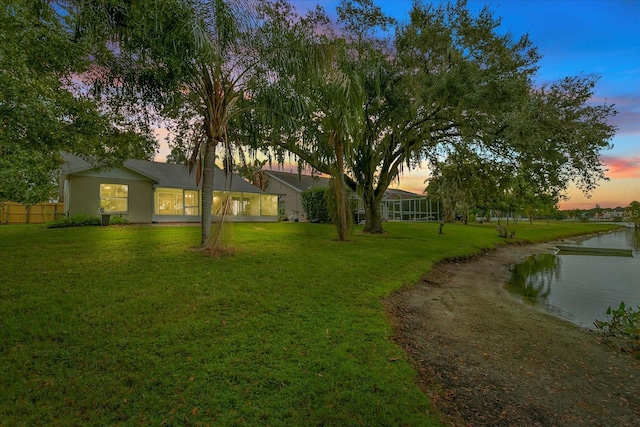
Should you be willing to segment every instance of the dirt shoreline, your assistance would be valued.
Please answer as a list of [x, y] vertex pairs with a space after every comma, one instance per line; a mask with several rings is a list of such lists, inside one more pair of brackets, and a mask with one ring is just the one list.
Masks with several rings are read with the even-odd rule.
[[636, 426], [640, 425], [640, 361], [601, 343], [592, 332], [537, 310], [511, 296], [503, 287], [510, 274], [509, 267], [527, 256], [537, 253], [549, 253], [558, 241], [534, 245], [508, 246], [486, 252], [472, 261], [440, 263], [414, 287], [392, 295], [385, 302], [395, 333], [395, 339], [409, 354], [419, 374], [419, 386], [428, 394], [447, 425], [468, 426]]

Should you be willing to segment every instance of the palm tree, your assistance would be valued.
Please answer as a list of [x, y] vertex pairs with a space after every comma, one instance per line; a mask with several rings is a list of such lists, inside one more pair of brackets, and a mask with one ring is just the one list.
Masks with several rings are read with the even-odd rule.
[[[195, 98], [193, 104], [201, 117], [205, 138], [194, 138], [190, 163], [191, 168], [198, 160], [202, 165], [202, 223], [201, 244], [208, 249], [218, 248], [225, 243], [220, 239], [221, 233], [211, 234], [212, 212], [216, 150], [218, 146], [224, 146], [224, 152], [229, 154], [232, 150], [228, 132], [229, 122], [237, 112], [236, 105], [243, 92], [243, 85], [251, 71], [253, 61], [250, 54], [243, 54], [246, 50], [247, 33], [252, 31], [255, 20], [251, 9], [245, 9], [242, 4], [216, 0], [203, 6], [196, 14], [194, 33], [197, 45], [203, 54], [200, 61], [194, 63], [193, 79], [188, 86]], [[225, 216], [226, 211], [220, 213]]]
[[362, 98], [363, 92], [357, 75], [347, 73], [343, 71], [337, 71], [325, 77], [324, 83], [314, 87], [314, 100], [312, 104], [316, 110], [315, 116], [320, 119], [313, 125], [316, 130], [314, 142], [317, 156], [319, 161], [328, 165], [332, 178], [331, 185], [334, 202], [333, 218], [337, 228], [338, 240], [342, 241], [348, 240], [352, 221], [345, 179], [345, 170], [349, 161], [352, 142], [358, 139], [356, 133], [362, 120]]
[[[356, 184], [352, 176], [355, 160], [353, 156], [355, 146], [362, 140], [366, 121], [368, 88], [371, 84], [371, 75], [362, 69], [370, 66], [370, 56], [376, 42], [366, 34], [372, 28], [369, 21], [376, 21], [375, 26], [386, 26], [389, 22], [370, 1], [363, 1], [364, 15], [361, 10], [344, 10], [339, 7], [340, 34], [334, 33], [333, 28], [337, 28], [323, 12], [317, 11], [300, 20], [299, 25], [307, 31], [301, 31], [297, 50], [306, 58], [315, 58], [313, 67], [307, 67], [292, 80], [279, 79], [273, 89], [281, 94], [289, 94], [289, 104], [279, 107], [289, 115], [294, 110], [293, 119], [285, 122], [279, 121], [273, 125], [274, 135], [269, 142], [277, 153], [292, 153], [298, 162], [332, 176], [331, 185], [334, 204], [333, 218], [336, 224], [339, 240], [348, 240], [352, 219], [348, 189], [356, 190]], [[341, 7], [349, 7], [344, 2]], [[366, 20], [367, 25], [361, 25]]]
[[[246, 121], [239, 120], [253, 97], [257, 82], [263, 81], [269, 69], [265, 66], [282, 48], [280, 41], [287, 40], [275, 32], [287, 30], [288, 25], [267, 25], [269, 19], [282, 18], [265, 5], [248, 0], [166, 0], [162, 2], [146, 2], [142, 0], [134, 0], [102, 7], [92, 3], [79, 8], [85, 17], [86, 29], [104, 31], [114, 48], [107, 51], [102, 58], [94, 87], [112, 100], [117, 100], [132, 111], [136, 117], [141, 117], [140, 110], [156, 112], [165, 121], [170, 121], [175, 144], [188, 149], [188, 167], [196, 172], [195, 180], [202, 180], [202, 221], [201, 246], [205, 249], [212, 249], [224, 243], [218, 238], [225, 233], [216, 232], [212, 235], [214, 172], [218, 148], [223, 148], [226, 170], [231, 171], [234, 146], [240, 135], [246, 136], [259, 130]], [[261, 110], [254, 110], [254, 114], [260, 114]]]

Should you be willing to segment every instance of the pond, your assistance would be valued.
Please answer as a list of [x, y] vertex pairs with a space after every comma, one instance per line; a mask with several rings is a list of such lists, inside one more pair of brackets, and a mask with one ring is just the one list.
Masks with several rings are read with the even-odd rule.
[[618, 308], [621, 301], [635, 309], [640, 305], [640, 230], [628, 228], [574, 242], [574, 246], [585, 248], [601, 248], [632, 249], [631, 256], [604, 256], [588, 254], [566, 254], [561, 251], [554, 254], [539, 254], [529, 257], [512, 268], [512, 276], [505, 287], [527, 302], [534, 304], [555, 315], [587, 328], [593, 328], [595, 320], [609, 320], [605, 313], [608, 307]]

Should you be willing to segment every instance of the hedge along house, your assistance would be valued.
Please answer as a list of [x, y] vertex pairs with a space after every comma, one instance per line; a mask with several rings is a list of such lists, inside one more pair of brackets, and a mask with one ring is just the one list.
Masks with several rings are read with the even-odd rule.
[[[101, 205], [112, 215], [121, 216], [134, 223], [171, 222], [201, 222], [202, 193], [200, 186], [196, 184], [196, 173], [189, 173], [187, 166], [139, 160], [126, 160], [121, 167], [108, 169], [96, 168], [80, 157], [64, 154], [65, 163], [61, 166], [60, 193], [67, 215], [82, 214], [99, 215]], [[266, 193], [246, 181], [236, 174], [225, 174], [221, 169], [216, 168], [214, 177], [213, 220], [219, 220], [218, 212], [222, 203], [227, 197], [231, 197], [231, 214], [227, 219], [233, 221], [260, 222], [277, 221], [278, 195]]]
[[[268, 177], [266, 189], [271, 192], [280, 194], [278, 207], [280, 215], [291, 219], [296, 217], [302, 220], [306, 219], [302, 206], [301, 196], [302, 192], [315, 187], [328, 187], [330, 178], [275, 171], [264, 170], [264, 174]], [[440, 203], [432, 201], [425, 196], [398, 189], [387, 189], [380, 204], [380, 211], [382, 220], [391, 221], [424, 221], [440, 219]], [[357, 222], [364, 220], [364, 206], [362, 200], [358, 197], [357, 206]]]

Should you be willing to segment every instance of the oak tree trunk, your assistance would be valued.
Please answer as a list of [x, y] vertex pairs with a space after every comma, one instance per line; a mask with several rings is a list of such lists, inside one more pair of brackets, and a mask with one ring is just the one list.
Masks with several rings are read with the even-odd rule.
[[363, 201], [365, 213], [365, 226], [363, 231], [369, 233], [384, 233], [380, 211], [381, 196], [376, 196], [375, 191], [371, 188], [363, 190]]

